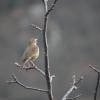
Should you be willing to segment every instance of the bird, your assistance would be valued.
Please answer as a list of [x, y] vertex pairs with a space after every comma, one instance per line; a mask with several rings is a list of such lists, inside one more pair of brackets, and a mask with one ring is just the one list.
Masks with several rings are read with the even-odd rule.
[[24, 64], [25, 65], [29, 60], [30, 62], [30, 60], [34, 62], [39, 56], [39, 46], [37, 45], [38, 39], [33, 37], [29, 40], [29, 41], [27, 46], [22, 56], [22, 64]]

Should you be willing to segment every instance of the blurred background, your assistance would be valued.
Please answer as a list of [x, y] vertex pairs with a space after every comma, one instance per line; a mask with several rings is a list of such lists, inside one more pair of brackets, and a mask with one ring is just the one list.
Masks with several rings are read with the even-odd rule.
[[[60, 100], [65, 93], [70, 87], [72, 83], [72, 77], [74, 73], [79, 79], [80, 76], [84, 76], [84, 80], [80, 85], [77, 91], [69, 96], [72, 97], [78, 94], [83, 94], [78, 100], [89, 100], [93, 99], [93, 96], [96, 82], [97, 74], [88, 67], [89, 64], [94, 65], [98, 68], [100, 68], [100, 41], [100, 0], [59, 0], [55, 8], [52, 12], [49, 17], [48, 30], [48, 43], [49, 49], [50, 67], [51, 73], [57, 75], [53, 82], [53, 91], [55, 100]], [[35, 24], [40, 26], [42, 29], [43, 25], [43, 18], [44, 12], [42, 0], [0, 0], [0, 100], [48, 100], [47, 95], [43, 93], [38, 92], [25, 89], [19, 86], [14, 84], [10, 85], [6, 84], [6, 81], [11, 79], [11, 74], [14, 73], [20, 81], [29, 86], [37, 87], [42, 88], [46, 88], [46, 84], [45, 80], [38, 72], [34, 71], [19, 71], [14, 64], [15, 61], [20, 62], [23, 52], [27, 45], [28, 40], [33, 36], [39, 39], [38, 44], [40, 48], [40, 57], [36, 60], [35, 64], [44, 70], [44, 51], [43, 46], [42, 33], [38, 30], [34, 29], [31, 24]], [[100, 97], [100, 89], [99, 87], [98, 96], [98, 100]], [[49, 7], [53, 0], [49, 0]]]

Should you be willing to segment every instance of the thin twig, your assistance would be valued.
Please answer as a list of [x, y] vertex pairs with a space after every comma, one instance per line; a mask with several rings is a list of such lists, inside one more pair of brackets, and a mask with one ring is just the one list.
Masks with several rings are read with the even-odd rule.
[[33, 69], [37, 71], [42, 75], [45, 77], [45, 72], [34, 64], [31, 60], [30, 63], [32, 66], [28, 67], [24, 67], [18, 63], [17, 62], [13, 63], [18, 67], [22, 69], [29, 70]]
[[93, 70], [98, 73], [100, 72], [100, 70], [91, 65], [88, 66]]
[[65, 100], [73, 100], [80, 97], [82, 95], [78, 95], [72, 98], [68, 98]]
[[49, 14], [54, 8], [58, 0], [55, 0], [51, 7], [50, 6], [50, 10], [49, 8], [46, 14], [47, 17]]
[[44, 16], [44, 23], [43, 32], [42, 31], [43, 35], [44, 51], [45, 53], [44, 59], [45, 61], [45, 72], [47, 85], [48, 91], [48, 96], [49, 100], [53, 100], [52, 87], [52, 83], [50, 81], [50, 76], [51, 78], [49, 67], [49, 63], [48, 50], [47, 37], [47, 28], [48, 20], [48, 16], [55, 6], [57, 1], [59, 0], [55, 0], [54, 2], [48, 11], [47, 11], [46, 7], [47, 8], [45, 4], [44, 3], [45, 7], [44, 6], [46, 13]]
[[97, 95], [99, 84], [100, 76], [100, 72], [99, 72], [97, 77], [97, 81], [95, 89], [94, 98], [94, 100], [97, 100]]
[[55, 75], [51, 75], [50, 77], [50, 81], [52, 84], [53, 78], [57, 77]]
[[18, 80], [14, 74], [12, 74], [12, 80], [7, 82], [9, 84], [15, 83], [23, 87], [23, 88], [33, 90], [43, 92], [48, 93], [48, 90], [37, 88], [30, 87], [25, 85]]
[[38, 26], [34, 24], [32, 24], [32, 27], [38, 29], [39, 31], [43, 31], [41, 30], [43, 29]]
[[98, 74], [97, 79], [95, 90], [94, 95], [94, 100], [97, 100], [97, 95], [99, 86], [100, 76], [100, 70], [96, 68], [91, 65], [88, 66], [91, 68]]
[[32, 61], [30, 61], [30, 65], [31, 63], [33, 67], [34, 65], [34, 69], [39, 72], [45, 77], [45, 72], [34, 64]]
[[[68, 96], [72, 93], [72, 91], [78, 90], [76, 89], [78, 88], [77, 85], [83, 80], [83, 76], [79, 78], [81, 79], [77, 80], [76, 81], [76, 77], [77, 76], [73, 75], [73, 83], [71, 87], [65, 94], [61, 100], [69, 100]], [[71, 99], [71, 100], [76, 98], [77, 97], [81, 96], [79, 95], [77, 96], [69, 99]]]

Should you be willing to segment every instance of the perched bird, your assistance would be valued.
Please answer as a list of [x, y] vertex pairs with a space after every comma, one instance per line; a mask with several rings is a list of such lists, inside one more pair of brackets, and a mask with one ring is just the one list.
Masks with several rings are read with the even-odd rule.
[[37, 39], [35, 38], [31, 38], [28, 43], [28, 45], [26, 49], [23, 54], [22, 59], [22, 63], [24, 64], [28, 62], [30, 60], [35, 61], [39, 56], [39, 48], [37, 44]]

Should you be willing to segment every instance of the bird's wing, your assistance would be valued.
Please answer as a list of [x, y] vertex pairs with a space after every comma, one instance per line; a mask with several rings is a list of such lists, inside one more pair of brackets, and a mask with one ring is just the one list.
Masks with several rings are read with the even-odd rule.
[[27, 59], [32, 58], [34, 61], [37, 57], [38, 59], [39, 53], [39, 47], [37, 46], [33, 46], [31, 47], [27, 47], [27, 48], [24, 53], [22, 57], [22, 62], [25, 62]]
[[38, 58], [39, 54], [39, 48], [36, 44], [36, 47], [35, 45], [33, 49], [32, 47], [32, 52], [33, 52], [32, 56], [32, 60], [36, 60]]
[[22, 62], [24, 63], [30, 56], [30, 54], [31, 50], [28, 46], [24, 52], [23, 56], [22, 57]]

